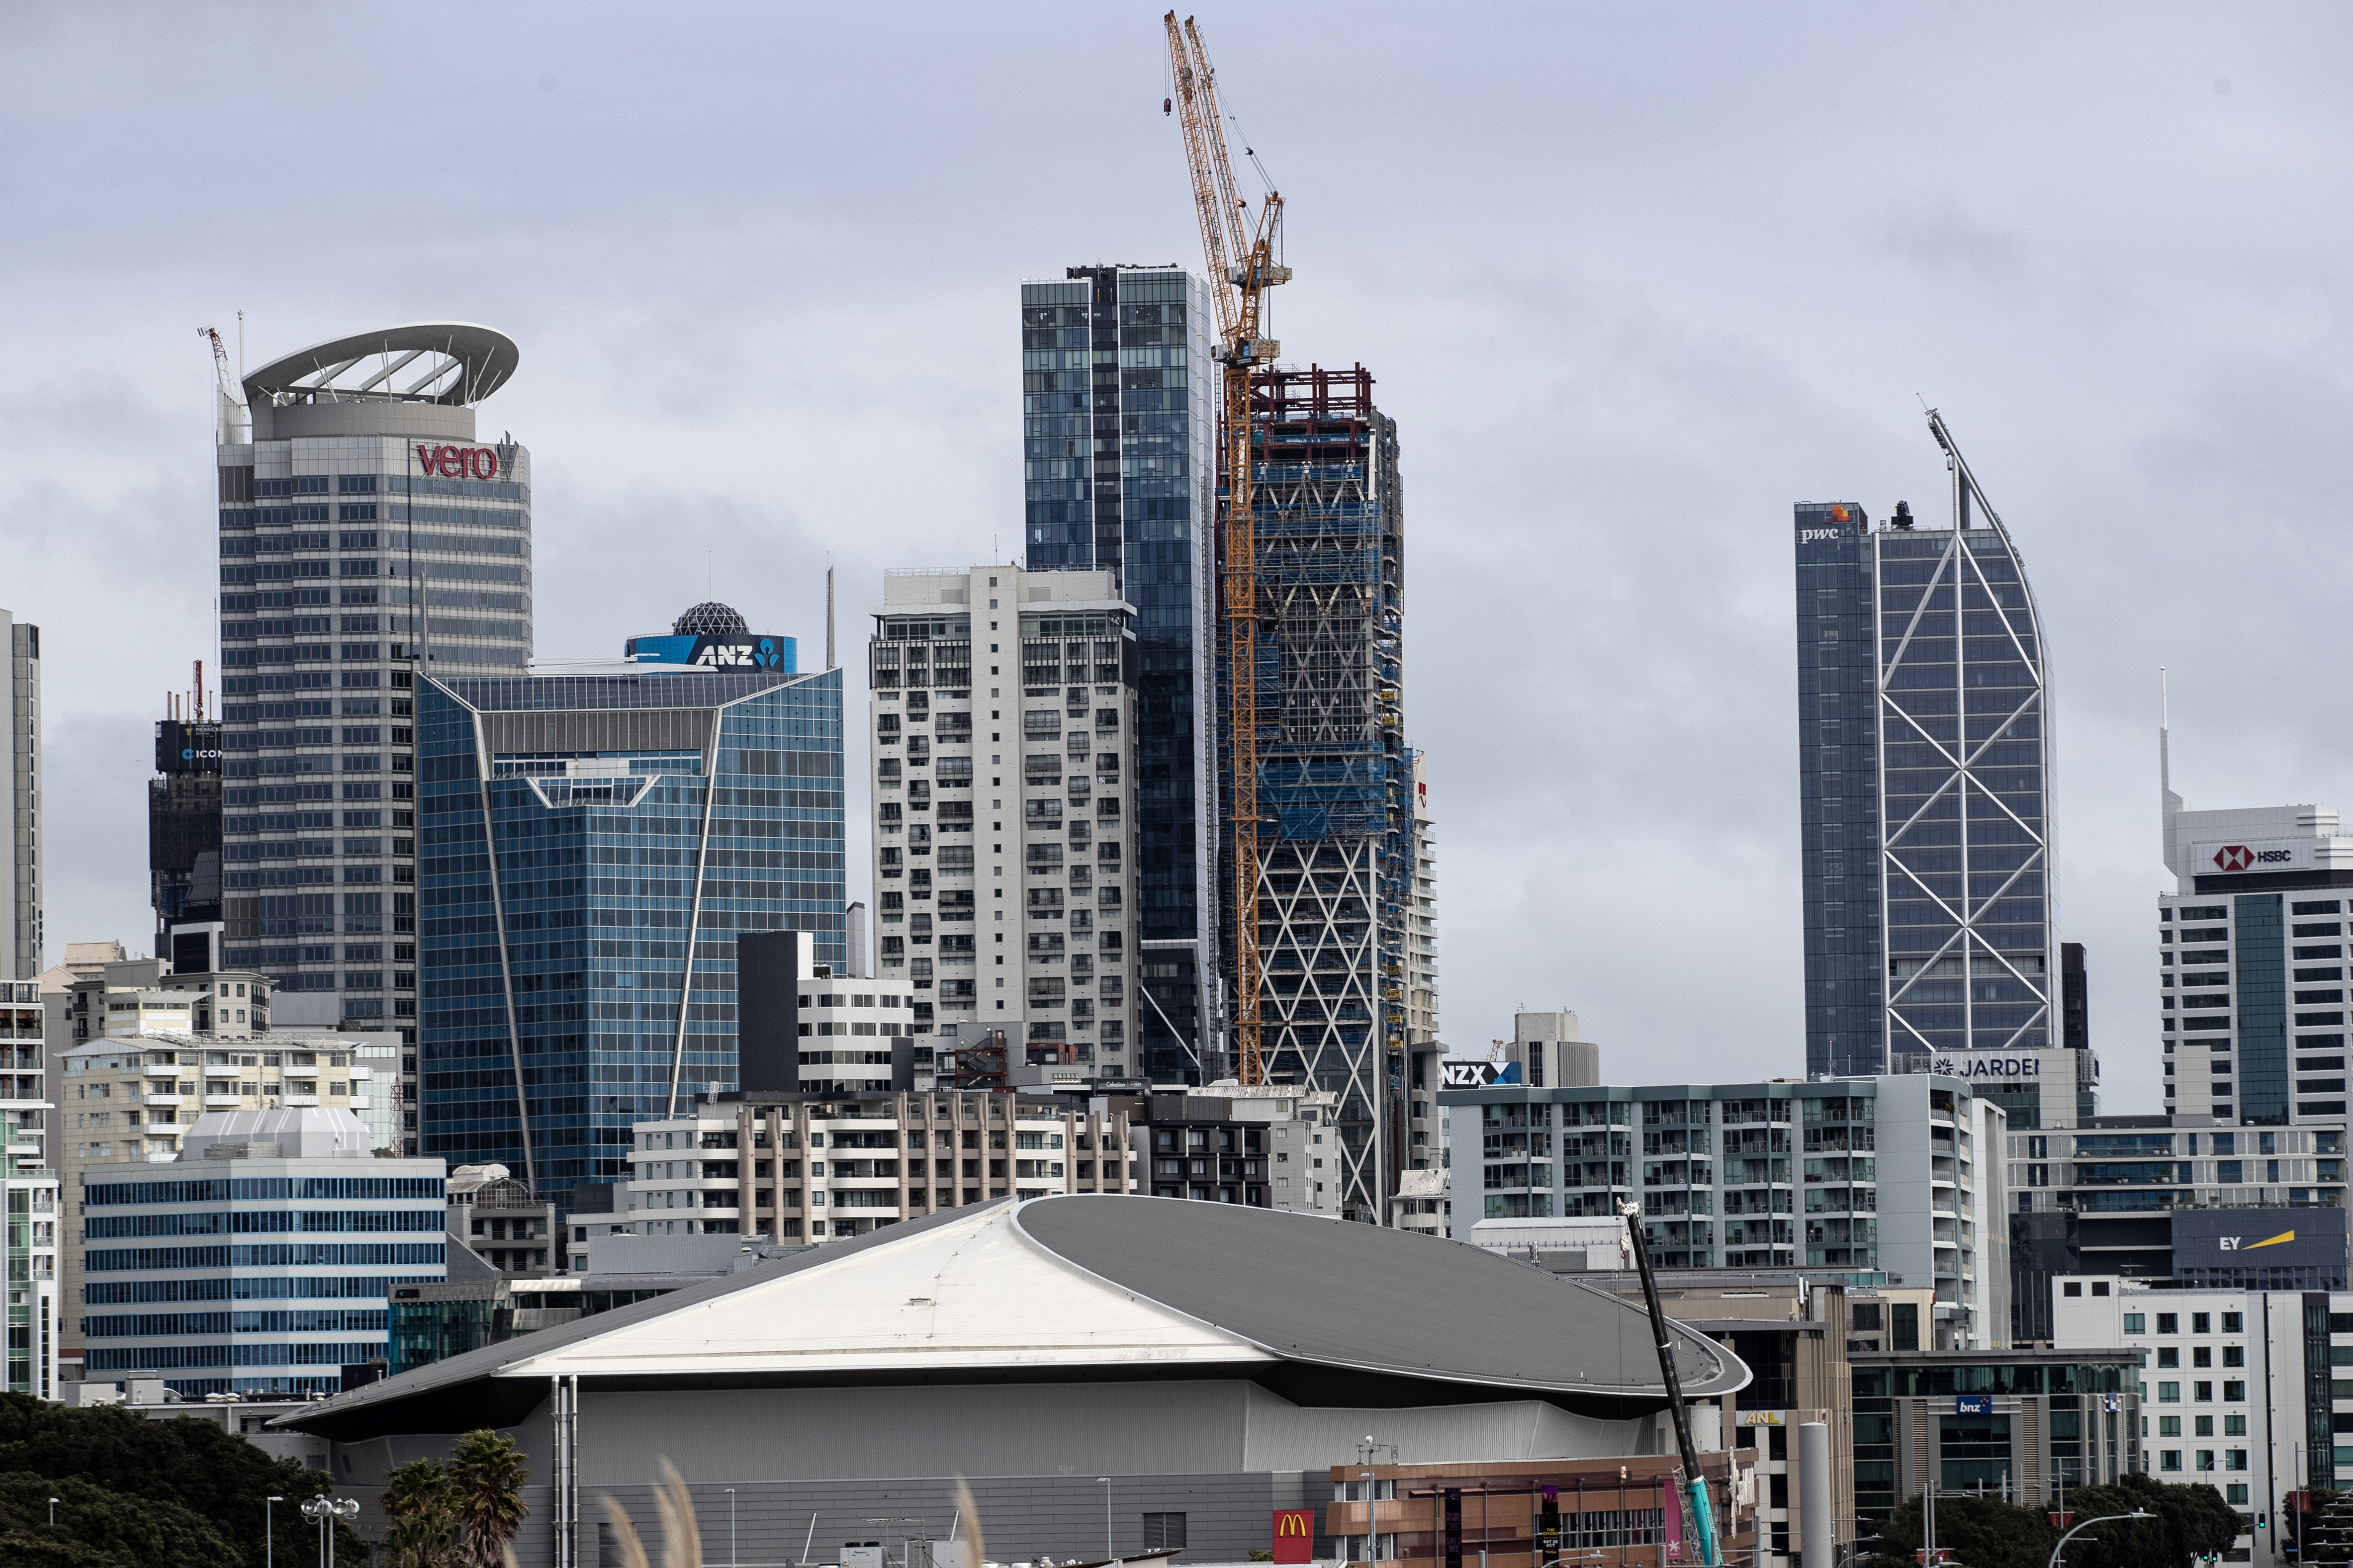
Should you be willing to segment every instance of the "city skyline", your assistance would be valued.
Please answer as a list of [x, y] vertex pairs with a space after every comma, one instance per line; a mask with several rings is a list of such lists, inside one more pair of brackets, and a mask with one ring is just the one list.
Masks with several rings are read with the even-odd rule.
[[[1761, 1034], [1778, 1071], [1803, 1062], [1786, 506], [1840, 492], [1879, 516], [1939, 480], [1911, 394], [1940, 405], [2010, 517], [2028, 521], [2065, 747], [2059, 851], [2069, 939], [2089, 943], [2096, 1047], [2119, 1066], [2158, 1041], [2147, 896], [2165, 884], [2149, 788], [2157, 666], [2173, 668], [2177, 787], [2201, 801], [2331, 800], [2353, 776], [2353, 749], [2315, 724], [2348, 640], [2314, 595], [2334, 561], [2326, 435], [2335, 411], [2336, 217], [2280, 198], [2346, 126], [2317, 75], [2344, 26], [2311, 11], [2271, 28], [2170, 12], [2119, 53], [2095, 20], [2041, 17], [1938, 36], [1940, 51], [2003, 107], [1989, 114], [1931, 84], [1853, 137], [1845, 109], [1788, 114], [1786, 72], [1875, 81], [1919, 44], [1907, 18], [1844, 27], [1802, 14], [1786, 38], [1746, 18], [1694, 39], [1657, 20], [1546, 21], [1509, 61], [1411, 15], [1340, 46], [1377, 91], [1414, 64], [1400, 163], [1329, 171], [1310, 157], [1320, 92], [1286, 89], [1279, 68], [1318, 28], [1298, 17], [1205, 14], [1257, 152], [1285, 187], [1297, 282], [1276, 300], [1286, 361], [1363, 359], [1414, 445], [1414, 741], [1444, 805], [1448, 1037], [1475, 1049], [1521, 1005], [1576, 1006], [1602, 1037], [1695, 1081], [1724, 1079]], [[438, 179], [435, 223], [257, 288], [249, 248], [226, 246], [164, 125], [322, 48], [391, 47], [392, 31], [230, 24], [178, 81], [190, 37], [167, 19], [132, 51], [110, 142], [81, 142], [88, 23], [58, 12], [5, 46], [32, 90], [5, 112], [32, 156], [8, 176], [32, 235], [5, 264], [38, 311], [17, 347], [58, 373], [24, 392], [0, 457], [8, 611], [45, 634], [48, 942], [145, 937], [140, 799], [158, 694], [210, 650], [214, 563], [201, 552], [210, 366], [191, 329], [248, 310], [248, 363], [380, 321], [491, 321], [522, 343], [531, 369], [487, 411], [548, 465], [533, 504], [540, 650], [588, 657], [715, 595], [813, 643], [828, 552], [847, 583], [899, 564], [1019, 557], [1022, 506], [1007, 294], [1082, 257], [1190, 263], [1190, 216], [1145, 14], [1015, 34], [944, 16], [886, 73], [813, 24], [744, 21], [743, 59], [845, 56], [838, 89], [810, 78], [807, 106], [710, 111], [633, 151], [591, 136], [621, 106], [671, 100], [686, 68], [673, 40], [616, 61], [490, 18], [469, 93], [483, 112], [419, 146], [403, 111], [327, 153], [290, 148], [298, 173], [346, 165], [405, 186], [510, 132], [515, 165], [477, 184]], [[1026, 134], [1026, 113], [974, 91], [965, 55], [1024, 39], [1074, 65], [1104, 138], [1083, 153], [1086, 199], [1010, 214], [978, 173]], [[1441, 224], [1398, 226], [1391, 191], [1441, 170], [1503, 244], [1473, 267]], [[745, 208], [723, 200], [754, 175], [739, 154], [669, 186], [646, 176], [746, 127], [758, 153], [827, 145]], [[884, 93], [903, 125], [871, 150], [832, 146], [833, 92]], [[954, 221], [970, 236], [948, 285], [917, 299], [920, 233]], [[1525, 461], [1487, 434], [1504, 401], [1543, 412]], [[873, 486], [913, 426], [925, 430], [916, 483]], [[1544, 681], [1492, 679], [1514, 647], [1546, 649]], [[2157, 1110], [2154, 1087], [2120, 1081], [2110, 1109]], [[1724, 954], [1706, 987], [1682, 980], [1693, 947]], [[906, 351], [927, 365], [920, 384], [869, 366]], [[766, 287], [780, 253], [807, 280]]]

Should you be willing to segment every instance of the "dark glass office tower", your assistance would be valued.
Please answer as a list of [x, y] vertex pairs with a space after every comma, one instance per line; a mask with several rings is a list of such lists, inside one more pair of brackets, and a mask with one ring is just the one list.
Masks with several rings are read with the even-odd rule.
[[790, 929], [810, 933], [818, 962], [844, 961], [840, 675], [657, 667], [646, 673], [429, 679], [417, 681], [424, 1152], [459, 1163], [505, 1163], [541, 1194], [596, 1207], [576, 1187], [623, 1181], [633, 1121], [670, 1114], [681, 1096], [737, 1085], [735, 957], [739, 931]]
[[2045, 1048], [2058, 1037], [2058, 963], [2049, 851], [2048, 727], [2043, 649], [2033, 599], [2012, 541], [1949, 444], [1957, 527], [1921, 527], [1905, 506], [1877, 530], [1852, 503], [1799, 505], [1796, 520], [1808, 1071], [1882, 1073], [1894, 1056]]
[[1180, 268], [1071, 267], [1065, 280], [1022, 285], [1027, 569], [1111, 569], [1118, 594], [1134, 606], [1140, 686], [1134, 764], [1141, 834], [1138, 868], [1138, 976], [1147, 1002], [1140, 1014], [1138, 1069], [1155, 1081], [1198, 1079], [1197, 1052], [1212, 1043], [1219, 1025], [1212, 1006], [1217, 804], [1209, 754], [1212, 663], [1203, 651], [1214, 639], [1214, 447], [1218, 412], [1212, 305], [1203, 285]]

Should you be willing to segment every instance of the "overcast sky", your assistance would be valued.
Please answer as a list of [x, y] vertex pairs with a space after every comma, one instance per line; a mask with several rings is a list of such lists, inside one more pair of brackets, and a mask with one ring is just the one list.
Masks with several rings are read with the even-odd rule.
[[[1575, 1007], [1618, 1082], [1803, 1072], [1790, 504], [1834, 498], [1947, 516], [1943, 471], [1919, 400], [1940, 406], [2026, 555], [2053, 652], [2063, 935], [2087, 943], [2108, 1110], [2156, 1110], [2157, 671], [2171, 667], [2176, 785], [2196, 807], [2337, 800], [2353, 775], [2346, 488], [2348, 13], [2325, 7], [1210, 5], [1197, 13], [1243, 135], [1286, 195], [1294, 281], [1274, 301], [1286, 358], [1371, 367], [1405, 455], [1408, 737], [1428, 753], [1440, 840], [1443, 1037], [1461, 1047], [1507, 1035], [1516, 1005]], [[249, 364], [342, 332], [425, 318], [491, 322], [521, 342], [521, 373], [480, 414], [533, 449], [538, 652], [607, 654], [712, 590], [821, 661], [823, 567], [837, 565], [851, 669], [884, 566], [958, 566], [1017, 552], [1021, 525], [1017, 284], [1082, 261], [1199, 262], [1157, 6], [12, 5], [0, 12], [0, 277], [9, 306], [0, 391], [0, 605], [45, 628], [48, 940], [148, 939], [143, 806], [151, 720], [214, 643], [211, 365], [195, 329], [245, 314]], [[863, 798], [853, 797], [852, 896], [865, 894]]]

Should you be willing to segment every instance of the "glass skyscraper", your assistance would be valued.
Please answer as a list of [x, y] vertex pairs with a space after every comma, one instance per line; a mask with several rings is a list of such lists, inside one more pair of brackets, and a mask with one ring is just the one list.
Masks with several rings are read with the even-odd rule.
[[739, 931], [790, 929], [811, 933], [818, 962], [844, 962], [841, 673], [616, 666], [614, 673], [419, 680], [418, 691], [424, 1151], [455, 1163], [501, 1162], [545, 1197], [624, 1181], [633, 1121], [672, 1113], [684, 1096], [736, 1087], [735, 937]]
[[[477, 437], [477, 405], [511, 379], [520, 357], [514, 342], [492, 329], [463, 323], [415, 323], [333, 340], [281, 358], [242, 378], [243, 403], [221, 393], [216, 451], [220, 574], [223, 965], [270, 974], [280, 1017], [362, 1030], [397, 1026], [406, 1046], [416, 1042], [417, 964], [413, 705], [418, 676], [521, 675], [532, 650], [531, 457], [519, 443]], [[414, 1057], [405, 1051], [399, 1092], [403, 1152], [416, 1153]]]
[[1102, 569], [1113, 572], [1114, 595], [1132, 605], [1140, 664], [1134, 771], [1140, 833], [1136, 907], [1139, 976], [1148, 1005], [1140, 1013], [1137, 1068], [1156, 1082], [1198, 1079], [1194, 1052], [1213, 1043], [1219, 1025], [1208, 989], [1214, 984], [1216, 803], [1210, 744], [1215, 629], [1215, 447], [1218, 405], [1212, 305], [1202, 283], [1180, 268], [1071, 267], [1066, 280], [1021, 285], [1027, 569]]
[[2048, 711], [2043, 645], [2032, 595], [2012, 540], [1955, 456], [1956, 526], [1921, 526], [1905, 507], [1877, 529], [1854, 503], [1799, 504], [1795, 522], [1808, 1072], [1865, 1075], [1889, 1070], [1891, 1058], [1968, 1050], [2020, 1052], [2045, 1048], [2057, 1036], [2058, 961], [2049, 839]]

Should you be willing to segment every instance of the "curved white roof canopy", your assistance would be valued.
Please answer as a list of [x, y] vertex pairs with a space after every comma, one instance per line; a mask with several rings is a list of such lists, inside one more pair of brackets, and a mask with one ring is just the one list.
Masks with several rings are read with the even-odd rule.
[[280, 358], [245, 376], [242, 384], [248, 405], [323, 401], [399, 401], [469, 405], [481, 402], [512, 378], [519, 363], [519, 348], [507, 335], [484, 325], [461, 322], [417, 322], [383, 328], [324, 342]]
[[[1539, 1397], [1593, 1414], [1631, 1414], [1664, 1404], [1654, 1344], [1641, 1307], [1465, 1245], [1383, 1228], [1229, 1205], [1127, 1195], [1071, 1195], [955, 1209], [459, 1356], [344, 1394], [284, 1423], [344, 1438], [480, 1422], [485, 1405], [535, 1405], [552, 1376], [578, 1375], [586, 1385], [639, 1389], [1225, 1377], [1252, 1380], [1301, 1404], [1418, 1404]], [[1749, 1382], [1748, 1368], [1701, 1331], [1674, 1327], [1678, 1372], [1688, 1398], [1727, 1394]]]

